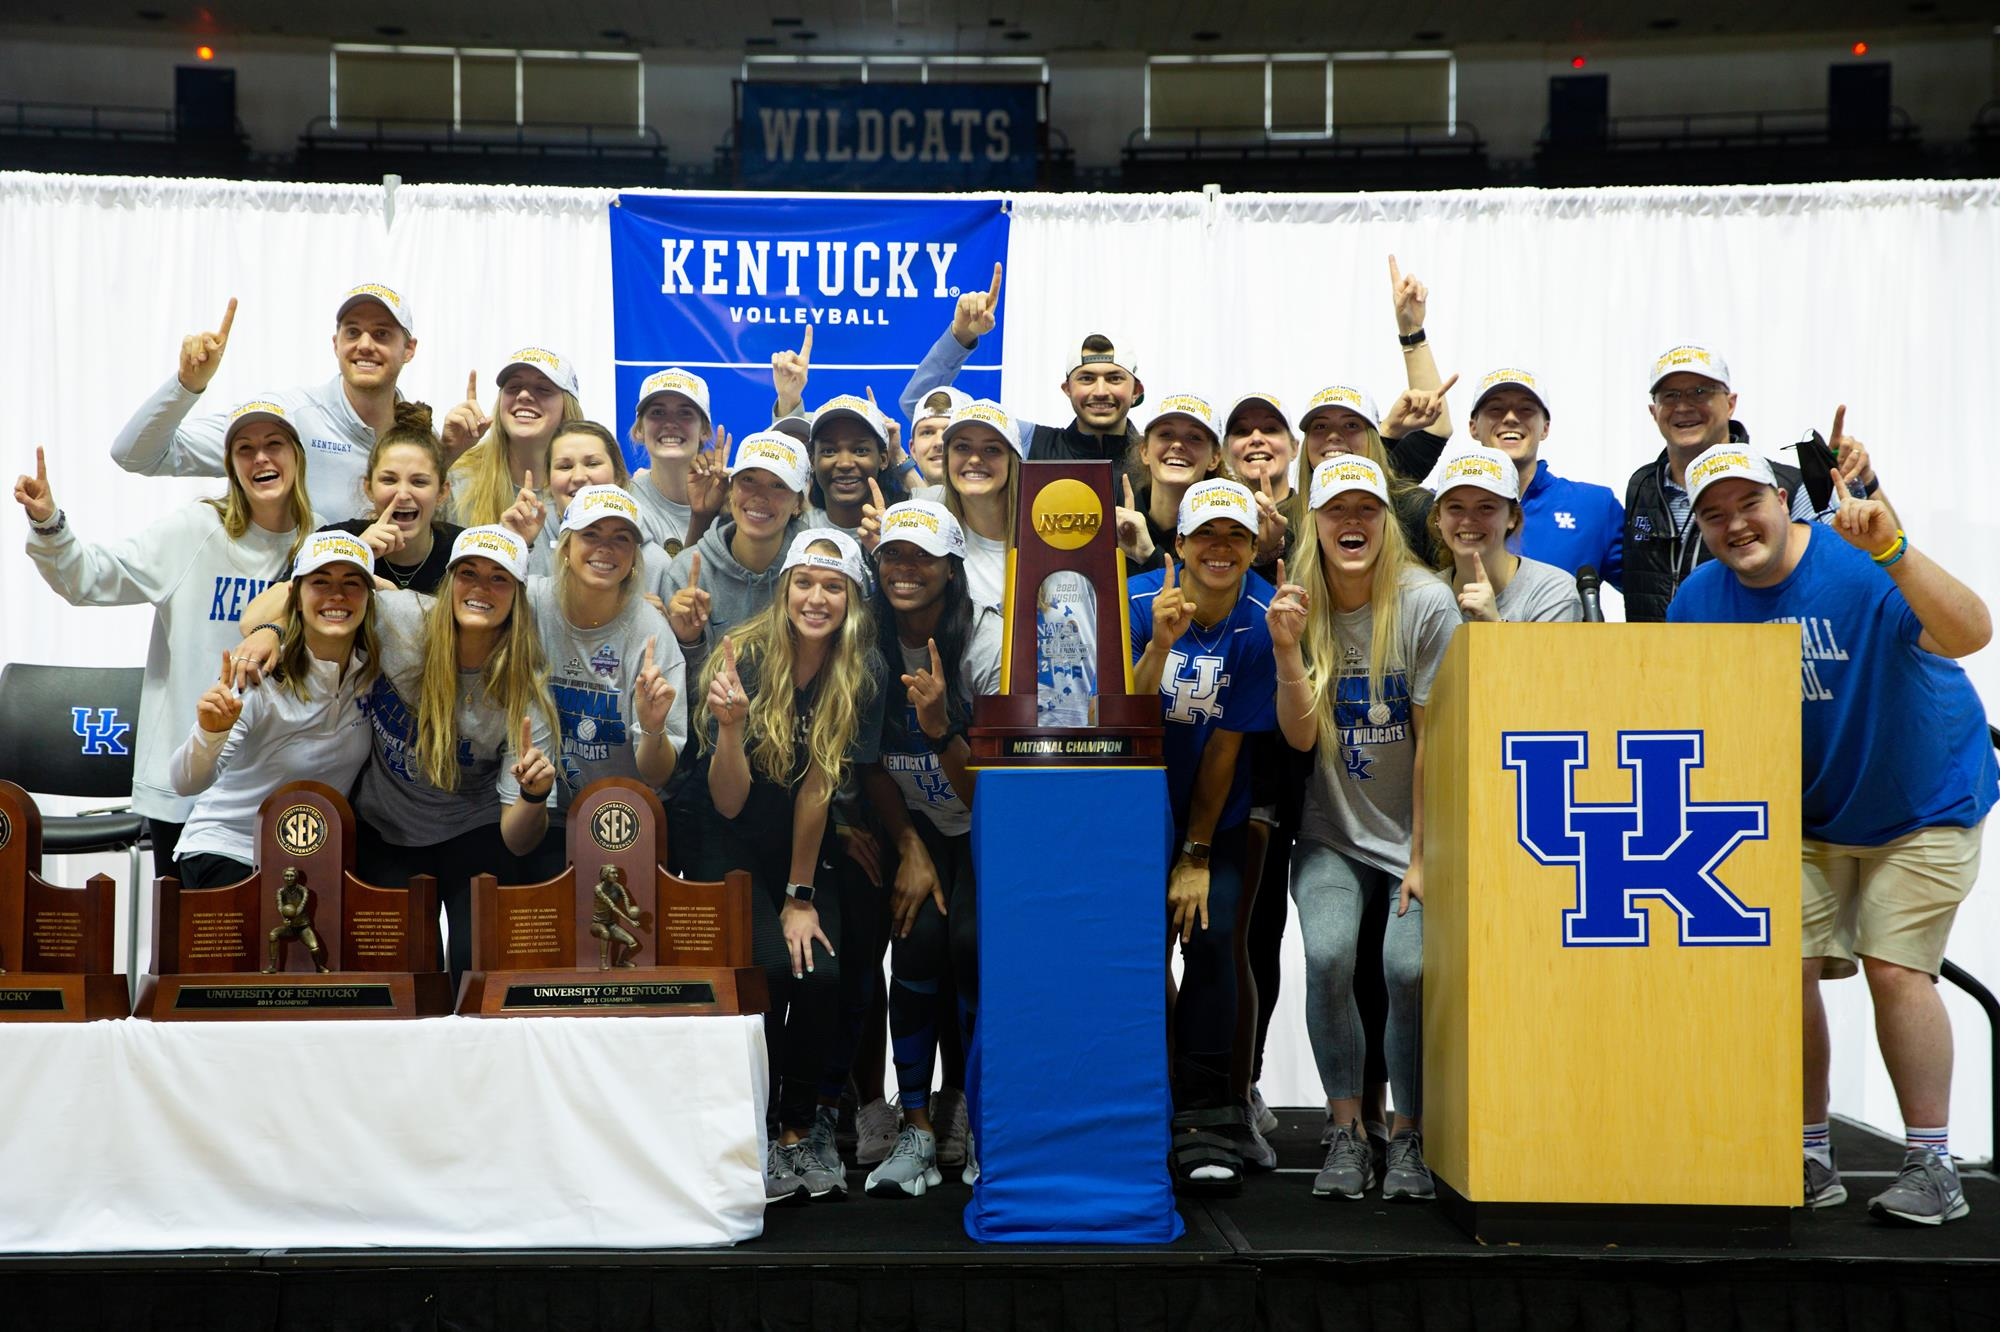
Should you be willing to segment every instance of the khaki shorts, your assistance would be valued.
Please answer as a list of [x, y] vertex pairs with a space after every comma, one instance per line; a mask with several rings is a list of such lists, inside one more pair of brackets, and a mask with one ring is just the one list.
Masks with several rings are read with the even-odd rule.
[[1921, 829], [1880, 846], [1851, 846], [1804, 839], [1802, 851], [1802, 957], [1824, 959], [1823, 978], [1836, 979], [1857, 974], [1856, 956], [1866, 956], [1937, 976], [1959, 904], [1977, 880], [1984, 823], [1971, 828], [1943, 826]]

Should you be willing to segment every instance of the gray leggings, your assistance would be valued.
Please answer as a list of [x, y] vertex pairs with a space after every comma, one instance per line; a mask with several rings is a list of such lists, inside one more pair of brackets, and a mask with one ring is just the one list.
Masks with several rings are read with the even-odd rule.
[[1392, 904], [1383, 938], [1367, 943], [1381, 948], [1388, 995], [1386, 1055], [1395, 1110], [1416, 1119], [1421, 1113], [1421, 1005], [1423, 952], [1421, 903], [1413, 900], [1407, 915], [1396, 916], [1393, 901], [1400, 888], [1399, 878], [1303, 837], [1293, 851], [1291, 888], [1307, 965], [1307, 1028], [1325, 1093], [1330, 1100], [1361, 1096], [1365, 1038], [1354, 996], [1354, 975], [1363, 907], [1374, 893], [1388, 893]]

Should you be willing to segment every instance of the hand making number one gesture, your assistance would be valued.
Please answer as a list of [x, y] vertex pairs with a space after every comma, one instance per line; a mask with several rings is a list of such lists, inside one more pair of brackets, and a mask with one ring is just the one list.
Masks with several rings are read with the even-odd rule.
[[723, 663], [712, 678], [707, 701], [708, 710], [716, 720], [720, 730], [733, 730], [743, 724], [748, 712], [748, 700], [738, 673], [733, 637], [724, 637], [723, 642]]
[[700, 587], [701, 557], [698, 549], [690, 556], [689, 577], [686, 586], [676, 591], [667, 606], [666, 612], [670, 627], [681, 644], [690, 646], [699, 643], [705, 635], [710, 612], [710, 594]]
[[48, 523], [56, 511], [47, 475], [44, 449], [38, 446], [36, 450], [36, 471], [33, 477], [23, 475], [18, 478], [14, 491], [14, 498], [23, 508], [33, 524], [40, 525]]
[[655, 662], [656, 637], [649, 637], [643, 650], [638, 673], [633, 684], [633, 706], [640, 733], [653, 736], [663, 736], [666, 730], [668, 716], [677, 691]]
[[231, 297], [220, 323], [214, 331], [191, 334], [183, 338], [179, 359], [178, 378], [183, 387], [196, 394], [204, 391], [218, 370], [227, 344], [237, 307], [237, 299]]
[[514, 503], [503, 513], [501, 522], [530, 546], [535, 543], [546, 521], [546, 509], [535, 490], [532, 471], [527, 471]]
[[222, 734], [230, 731], [241, 714], [244, 703], [236, 685], [237, 665], [228, 651], [222, 653], [221, 672], [218, 681], [210, 686], [197, 702], [197, 722], [203, 731], [212, 734]]
[[1280, 558], [1276, 569], [1278, 588], [1267, 610], [1267, 624], [1274, 646], [1280, 648], [1297, 648], [1301, 642], [1309, 606], [1309, 595], [1301, 585], [1287, 581], [1285, 562]]
[[1167, 558], [1161, 591], [1153, 598], [1153, 643], [1163, 649], [1171, 648], [1186, 629], [1192, 615], [1193, 604], [1177, 584], [1175, 564], [1172, 558]]
[[533, 742], [530, 721], [525, 714], [521, 719], [515, 761], [510, 770], [523, 799], [538, 803], [546, 799], [552, 790], [556, 772], [550, 760]]
[[448, 457], [454, 458], [474, 444], [485, 435], [492, 423], [489, 415], [480, 403], [477, 370], [469, 372], [466, 398], [447, 413], [442, 424], [441, 437]]
[[[1874, 557], [1888, 556], [1899, 538], [1895, 517], [1885, 502], [1879, 499], [1856, 499], [1848, 489], [1848, 477], [1837, 467], [1831, 470], [1834, 501], [1837, 507], [1831, 524], [1837, 533], [1851, 545]], [[1837, 443], [1844, 439], [1845, 405], [1837, 408], [1830, 439]]]
[[803, 392], [809, 376], [815, 326], [807, 324], [798, 352], [782, 351], [773, 354], [771, 361], [773, 383], [777, 398], [778, 416], [785, 416], [796, 412], [802, 404]]
[[942, 741], [949, 731], [949, 721], [946, 703], [947, 695], [947, 682], [936, 641], [933, 637], [928, 640], [929, 668], [901, 675], [901, 682], [906, 687], [909, 703], [916, 710], [917, 720], [927, 737], [933, 741]]
[[997, 310], [1003, 278], [1003, 264], [995, 262], [990, 288], [984, 291], [974, 290], [961, 294], [955, 307], [951, 331], [958, 342], [965, 347], [975, 346], [978, 339], [993, 331], [997, 323]]

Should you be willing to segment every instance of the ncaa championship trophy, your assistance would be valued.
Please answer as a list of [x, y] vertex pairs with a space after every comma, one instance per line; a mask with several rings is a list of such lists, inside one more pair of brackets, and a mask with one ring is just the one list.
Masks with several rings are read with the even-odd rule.
[[1008, 1020], [978, 1024], [968, 1062], [968, 1088], [981, 1171], [964, 1223], [976, 1240], [1027, 1243], [1167, 1243], [1183, 1234], [1168, 1167], [1171, 1110], [1165, 1023], [1166, 885], [1171, 832], [1158, 697], [1133, 695], [1124, 570], [1117, 545], [1109, 463], [1023, 463], [1015, 536], [1007, 561], [1001, 691], [977, 700], [969, 741], [978, 783], [971, 828], [979, 907], [979, 1006]]

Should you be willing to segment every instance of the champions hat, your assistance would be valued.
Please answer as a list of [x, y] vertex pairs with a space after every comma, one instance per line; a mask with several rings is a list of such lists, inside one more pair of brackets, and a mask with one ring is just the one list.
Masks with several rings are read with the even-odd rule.
[[[948, 384], [942, 384], [933, 387], [918, 395], [912, 417], [913, 422], [942, 415], [948, 418], [961, 408], [974, 401], [970, 395]], [[945, 409], [941, 412], [929, 406], [930, 400], [941, 394], [947, 398]]]
[[732, 477], [745, 470], [760, 469], [772, 473], [788, 490], [803, 495], [809, 487], [811, 470], [802, 442], [789, 434], [774, 429], [759, 432], [740, 441], [727, 472]]
[[1290, 419], [1277, 396], [1271, 392], [1256, 391], [1240, 395], [1232, 404], [1223, 418], [1225, 426], [1233, 423], [1238, 413], [1247, 405], [1264, 405], [1275, 414], [1289, 431]]
[[703, 378], [683, 369], [671, 368], [650, 374], [640, 385], [635, 416], [643, 416], [647, 403], [655, 396], [671, 393], [686, 399], [698, 408], [705, 422], [710, 420], [710, 399], [708, 385]]
[[1708, 348], [1691, 344], [1682, 344], [1669, 349], [1653, 360], [1649, 380], [1649, 393], [1656, 390], [1664, 379], [1675, 373], [1692, 373], [1712, 380], [1722, 385], [1726, 391], [1730, 385], [1730, 373], [1726, 362], [1719, 354]]
[[1371, 460], [1360, 455], [1340, 454], [1325, 459], [1313, 471], [1309, 495], [1309, 508], [1315, 510], [1340, 494], [1358, 490], [1374, 496], [1385, 504], [1389, 503], [1388, 485], [1381, 468]]
[[313, 533], [301, 547], [291, 577], [298, 579], [327, 566], [339, 563], [350, 563], [365, 574], [372, 574], [375, 556], [368, 546], [357, 538], [343, 531], [327, 530]]
[[578, 491], [571, 499], [562, 516], [560, 531], [564, 533], [580, 530], [606, 518], [624, 519], [644, 538], [637, 501], [624, 489], [615, 485], [589, 485]]
[[1533, 397], [1546, 416], [1552, 416], [1545, 397], [1543, 384], [1533, 372], [1517, 367], [1504, 367], [1490, 372], [1481, 380], [1471, 411], [1475, 415], [1487, 397], [1502, 388], [1515, 387], [1523, 390]]
[[1207, 522], [1218, 519], [1232, 520], [1250, 531], [1254, 537], [1258, 531], [1258, 517], [1254, 500], [1249, 489], [1236, 481], [1218, 478], [1203, 481], [1191, 487], [1184, 495], [1178, 510], [1177, 533], [1182, 536], [1190, 535]]
[[1311, 420], [1322, 411], [1345, 410], [1358, 414], [1379, 430], [1380, 415], [1374, 400], [1366, 391], [1353, 386], [1336, 384], [1319, 389], [1310, 398], [1298, 424], [1299, 430], [1303, 433]]
[[519, 582], [525, 582], [528, 575], [529, 550], [527, 544], [510, 529], [499, 525], [484, 525], [464, 529], [453, 543], [447, 567], [453, 567], [462, 560], [475, 556], [486, 558], [501, 566]]
[[886, 418], [867, 398], [845, 393], [829, 400], [812, 413], [810, 420], [811, 434], [816, 437], [824, 425], [833, 421], [850, 418], [858, 420], [866, 427], [885, 451], [889, 445]]
[[877, 548], [892, 542], [907, 542], [935, 557], [951, 555], [964, 560], [967, 550], [961, 526], [944, 506], [933, 501], [917, 499], [892, 504], [883, 514]]
[[258, 421], [270, 420], [279, 424], [298, 442], [298, 431], [285, 409], [274, 397], [260, 397], [246, 401], [233, 409], [229, 415], [224, 438], [224, 448], [240, 429]]
[[1498, 450], [1478, 444], [1467, 443], [1447, 451], [1422, 484], [1433, 493], [1434, 503], [1448, 491], [1463, 486], [1477, 487], [1508, 501], [1519, 501], [1518, 470], [1512, 460]]
[[1168, 394], [1161, 401], [1148, 423], [1147, 429], [1168, 418], [1179, 417], [1193, 421], [1207, 430], [1213, 439], [1220, 441], [1221, 430], [1211, 403], [1201, 395], [1183, 392]]
[[943, 442], [948, 446], [953, 436], [969, 425], [984, 425], [998, 432], [1022, 457], [1026, 458], [1026, 447], [1011, 415], [998, 403], [988, 399], [978, 399], [969, 402], [954, 411], [942, 435]]
[[572, 396], [581, 396], [575, 369], [567, 358], [557, 352], [541, 347], [530, 346], [521, 348], [512, 353], [495, 376], [495, 385], [503, 385], [511, 369], [524, 366], [542, 372], [560, 389]]
[[[844, 574], [861, 589], [868, 589], [870, 583], [863, 554], [859, 545], [854, 539], [838, 529], [828, 528], [803, 531], [794, 540], [781, 567], [781, 573], [798, 567], [836, 570]], [[820, 543], [831, 543], [841, 552], [837, 558], [808, 548]]]
[[1778, 484], [1773, 470], [1765, 459], [1735, 443], [1726, 443], [1706, 449], [1689, 464], [1686, 475], [1691, 507], [1697, 505], [1704, 490], [1716, 482], [1731, 479], [1745, 479], [1761, 485], [1774, 487]]
[[413, 313], [405, 296], [388, 284], [376, 282], [364, 282], [348, 290], [342, 297], [336, 313], [336, 323], [343, 319], [352, 307], [365, 301], [374, 301], [384, 306], [398, 325], [411, 337], [416, 337]]

